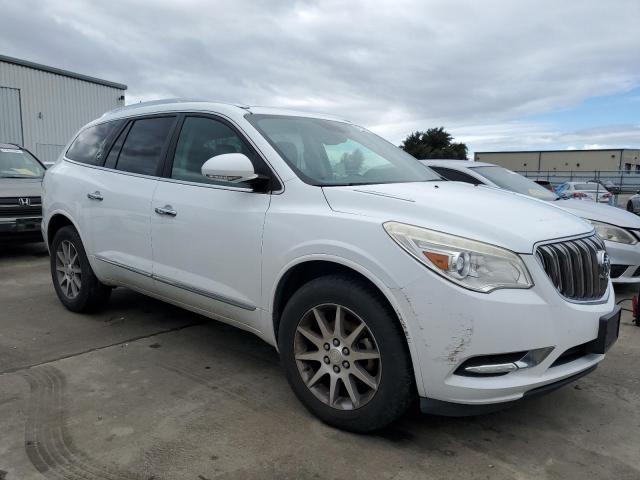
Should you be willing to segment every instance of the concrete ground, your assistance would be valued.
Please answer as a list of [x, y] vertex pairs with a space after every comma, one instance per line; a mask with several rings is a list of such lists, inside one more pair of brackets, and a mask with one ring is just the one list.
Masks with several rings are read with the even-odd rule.
[[[106, 312], [90, 316], [70, 313], [58, 302], [50, 282], [47, 253], [41, 245], [0, 249], [0, 480], [59, 479], [157, 480], [162, 479], [412, 479], [416, 478], [559, 479], [640, 479], [640, 328], [632, 326], [630, 313], [625, 312], [619, 341], [596, 372], [548, 396], [532, 400], [500, 413], [472, 418], [441, 418], [411, 413], [394, 426], [372, 436], [354, 435], [329, 428], [310, 415], [297, 401], [285, 381], [274, 350], [249, 334], [123, 289], [117, 289]], [[629, 298], [634, 290], [618, 291], [618, 299]]]

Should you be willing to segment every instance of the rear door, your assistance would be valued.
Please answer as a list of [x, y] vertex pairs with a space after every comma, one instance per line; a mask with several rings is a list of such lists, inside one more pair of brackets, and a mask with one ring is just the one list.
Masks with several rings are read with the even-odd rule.
[[261, 295], [261, 263], [263, 226], [270, 199], [270, 193], [254, 191], [250, 186], [215, 181], [201, 175], [201, 166], [209, 158], [228, 153], [243, 153], [251, 159], [257, 172], [269, 175], [270, 171], [237, 130], [225, 120], [212, 116], [186, 115], [169, 156], [164, 178], [159, 180], [154, 196], [152, 217], [153, 271], [157, 291], [174, 300], [211, 313], [225, 320], [257, 328], [259, 299]]
[[97, 171], [93, 187], [87, 194], [91, 205], [91, 223], [92, 251], [99, 277], [146, 290], [152, 287], [152, 263], [150, 218], [152, 197], [158, 183], [157, 179], [177, 116], [152, 116], [132, 119], [122, 126], [104, 163], [104, 167]]
[[101, 169], [108, 146], [122, 124], [119, 120], [99, 124], [86, 128], [79, 133], [65, 154], [65, 161], [59, 163], [50, 171], [46, 175], [45, 182], [47, 186], [45, 193], [47, 199], [45, 203], [50, 211], [62, 211], [68, 213], [73, 219], [87, 254], [91, 257], [94, 247], [94, 241], [92, 229], [92, 217], [96, 206], [95, 201], [89, 198], [89, 194], [97, 191], [101, 182], [102, 173]]

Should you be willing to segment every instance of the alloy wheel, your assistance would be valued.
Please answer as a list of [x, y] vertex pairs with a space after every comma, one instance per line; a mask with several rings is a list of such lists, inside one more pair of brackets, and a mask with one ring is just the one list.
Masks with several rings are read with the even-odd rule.
[[299, 372], [306, 386], [319, 400], [333, 408], [341, 410], [352, 410], [362, 407], [370, 401], [378, 390], [382, 369], [382, 361], [377, 342], [364, 320], [352, 311], [343, 306], [335, 304], [322, 304], [311, 309], [300, 319], [294, 339], [294, 354]]
[[56, 254], [56, 276], [60, 289], [67, 298], [74, 299], [79, 293], [82, 285], [81, 270], [78, 252], [75, 246], [68, 240], [63, 240], [59, 245]]

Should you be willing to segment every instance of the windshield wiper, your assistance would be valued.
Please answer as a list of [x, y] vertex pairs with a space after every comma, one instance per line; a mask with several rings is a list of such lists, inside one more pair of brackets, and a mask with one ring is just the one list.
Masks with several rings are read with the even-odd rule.
[[19, 178], [42, 178], [40, 177], [31, 176], [25, 175], [7, 175], [9, 176], [2, 175], [0, 178], [10, 178], [14, 179]]

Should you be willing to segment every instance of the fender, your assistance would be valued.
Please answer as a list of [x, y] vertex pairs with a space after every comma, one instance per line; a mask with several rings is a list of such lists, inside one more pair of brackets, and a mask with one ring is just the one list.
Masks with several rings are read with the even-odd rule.
[[[412, 310], [401, 290], [400, 285], [389, 286], [377, 275], [353, 260], [340, 256], [329, 254], [316, 253], [298, 257], [290, 261], [279, 271], [275, 280], [271, 285], [269, 299], [268, 310], [262, 312], [263, 316], [262, 320], [264, 325], [261, 337], [266, 341], [271, 344], [278, 350], [277, 340], [275, 336], [273, 320], [274, 303], [277, 287], [286, 273], [296, 266], [305, 263], [313, 261], [322, 261], [335, 263], [349, 268], [361, 274], [375, 285], [392, 307], [404, 332], [413, 365], [416, 384], [422, 386], [421, 362], [419, 358], [419, 354], [413, 339], [415, 335], [410, 326], [417, 322], [407, 322], [406, 317], [412, 314]], [[389, 275], [383, 275], [389, 280]]]

